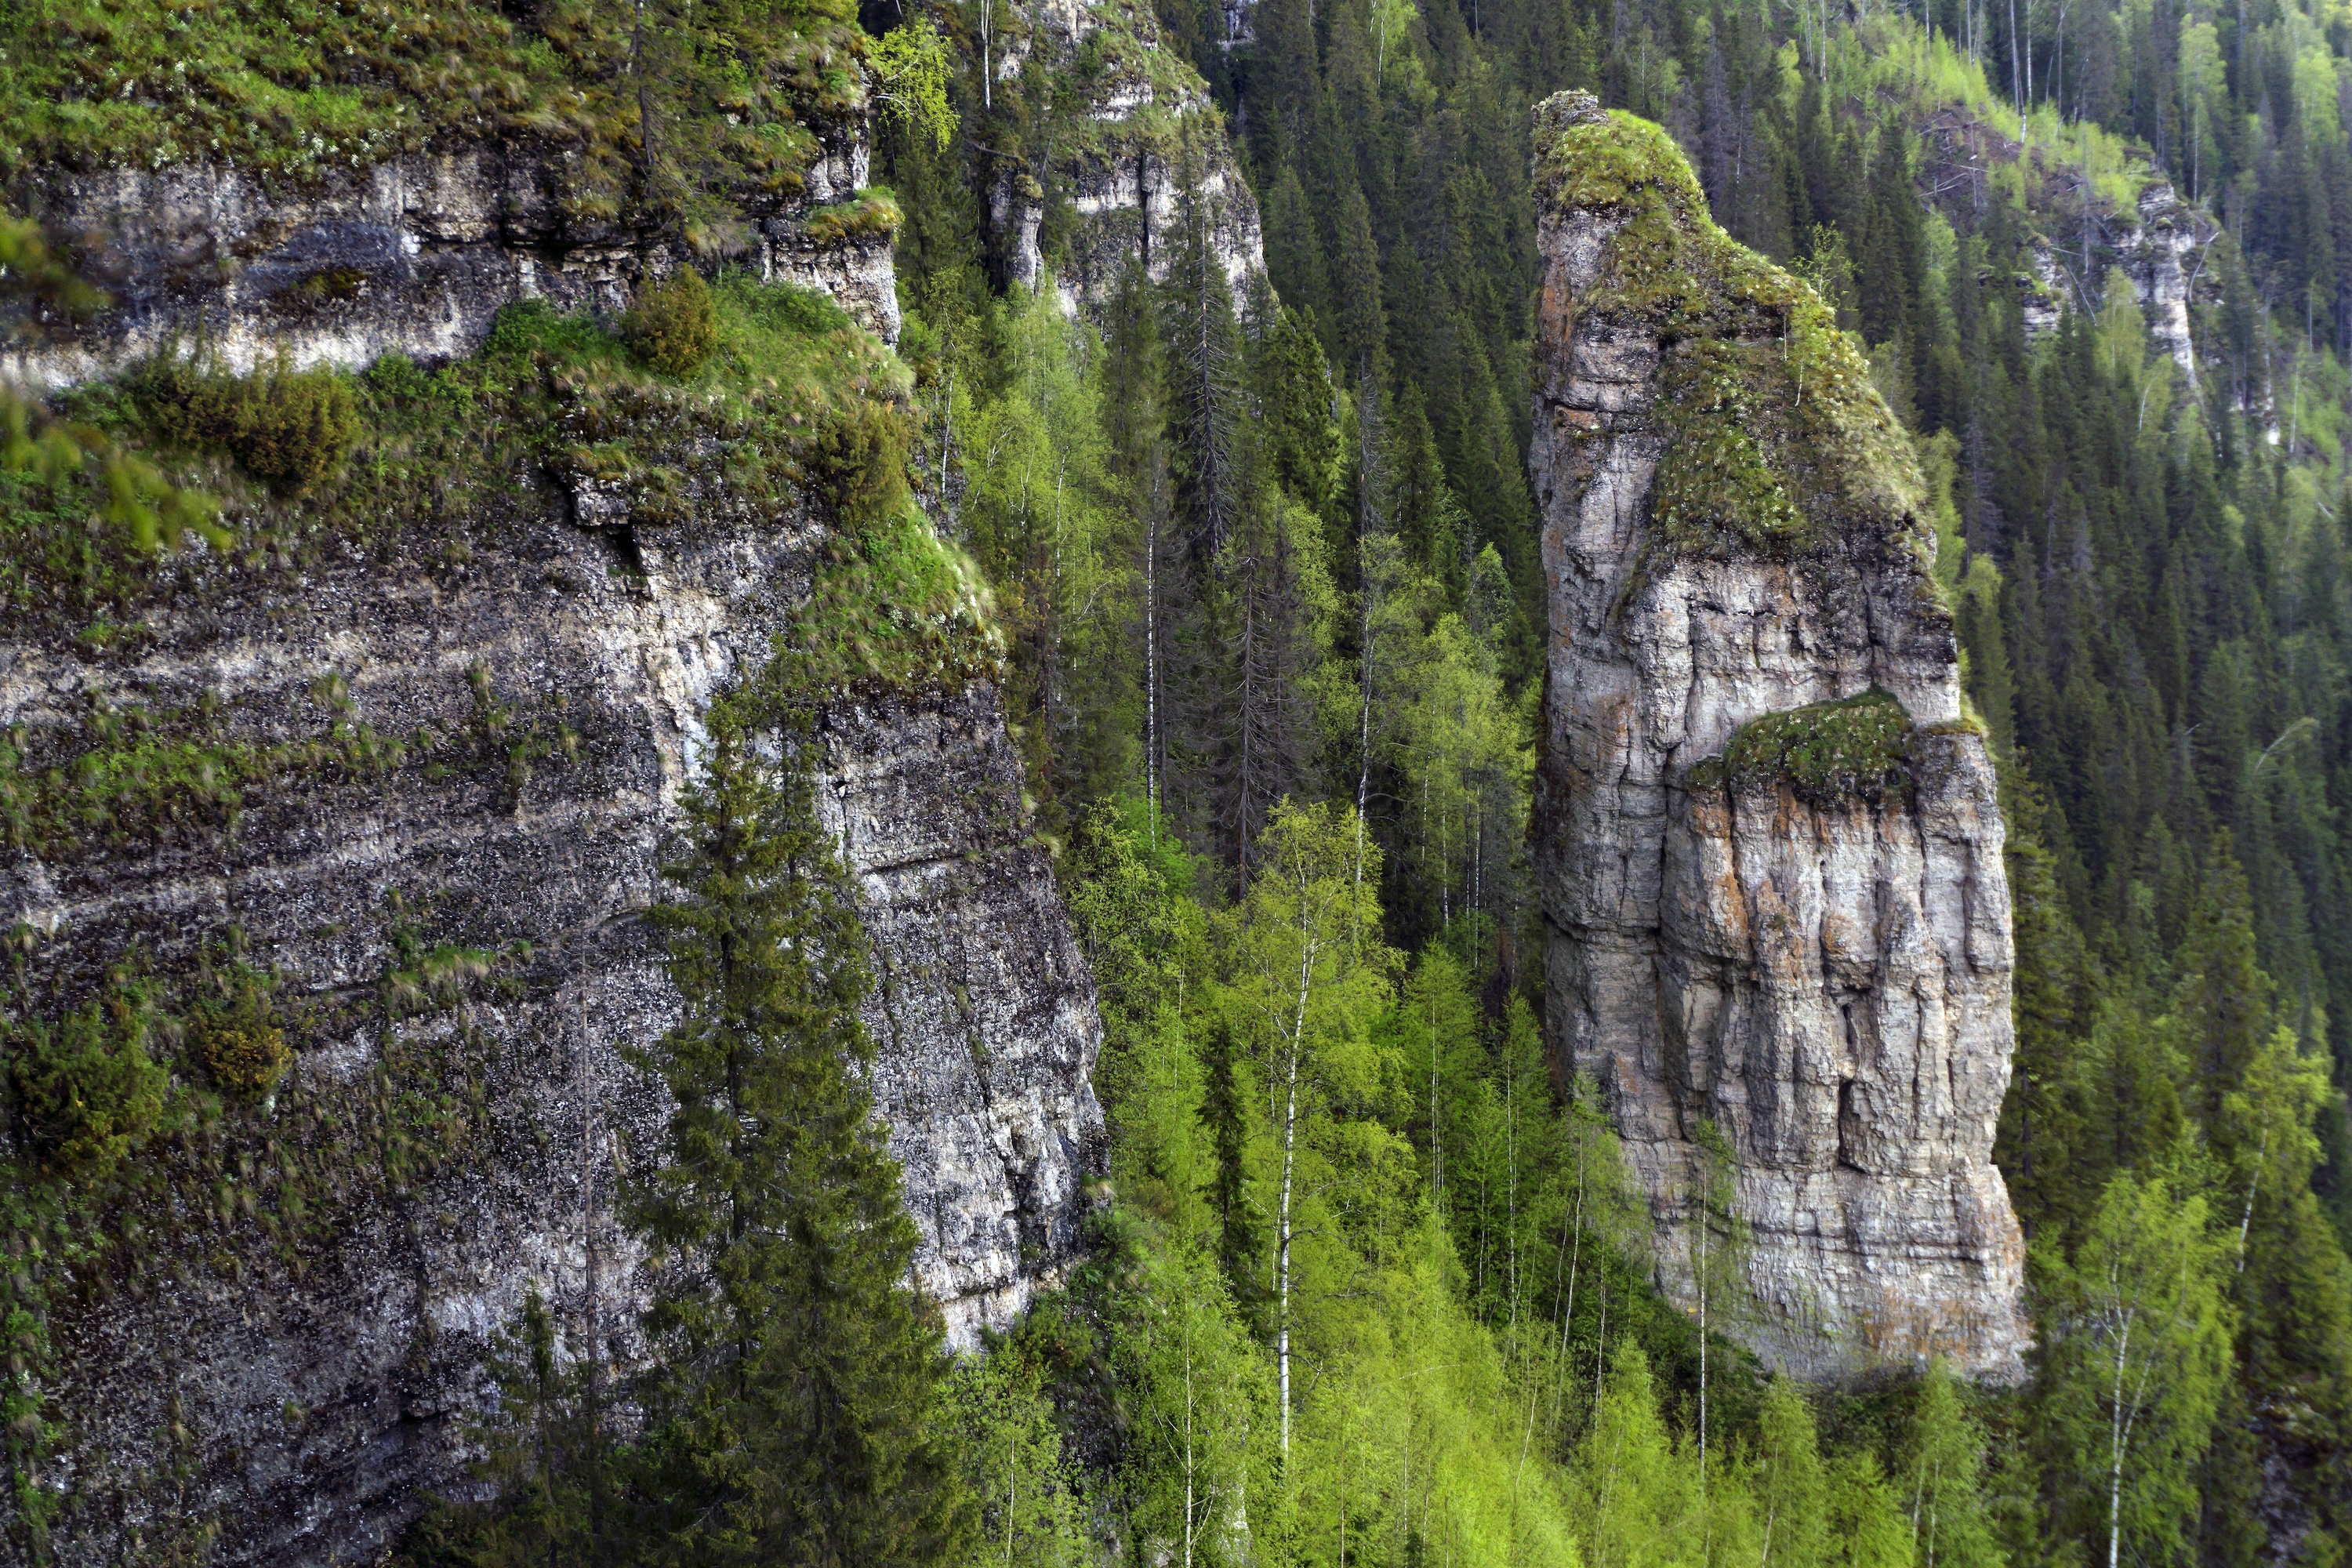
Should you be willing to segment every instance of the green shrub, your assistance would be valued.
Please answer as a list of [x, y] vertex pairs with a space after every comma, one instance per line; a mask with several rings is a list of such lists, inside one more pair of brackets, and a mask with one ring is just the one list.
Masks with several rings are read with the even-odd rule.
[[275, 1088], [291, 1062], [291, 1052], [272, 1016], [268, 978], [241, 963], [208, 973], [206, 994], [194, 1005], [190, 1021], [189, 1040], [212, 1079], [223, 1091], [241, 1098], [260, 1099]]
[[142, 1140], [162, 1115], [169, 1075], [148, 1056], [146, 1012], [131, 998], [118, 996], [93, 1002], [55, 1023], [32, 1018], [7, 1030], [9, 1069], [19, 1114], [37, 1151], [49, 1163], [73, 1174], [103, 1174]]
[[642, 285], [622, 322], [622, 336], [643, 362], [661, 374], [684, 378], [702, 364], [717, 346], [719, 320], [711, 291], [699, 274], [688, 267], [658, 282]]
[[808, 475], [818, 495], [833, 508], [840, 526], [848, 531], [863, 530], [895, 519], [907, 506], [910, 494], [906, 476], [909, 434], [905, 416], [891, 406], [859, 399], [828, 416], [813, 441], [807, 461]]
[[327, 367], [295, 372], [282, 363], [247, 377], [224, 374], [196, 360], [168, 350], [132, 377], [133, 394], [154, 432], [176, 446], [227, 450], [255, 477], [280, 493], [299, 493], [339, 464], [359, 434], [358, 403], [348, 376]]
[[562, 363], [604, 360], [620, 352], [613, 335], [587, 315], [565, 315], [542, 298], [530, 298], [511, 303], [500, 309], [484, 349], [484, 358], [541, 353]]
[[279, 492], [299, 492], [335, 467], [349, 450], [359, 432], [356, 399], [345, 375], [324, 368], [297, 373], [280, 369], [244, 380], [227, 446], [252, 474]]
[[834, 246], [856, 238], [875, 237], [888, 238], [902, 224], [902, 214], [892, 192], [883, 187], [869, 187], [845, 202], [814, 209], [804, 219], [804, 233], [813, 243]]

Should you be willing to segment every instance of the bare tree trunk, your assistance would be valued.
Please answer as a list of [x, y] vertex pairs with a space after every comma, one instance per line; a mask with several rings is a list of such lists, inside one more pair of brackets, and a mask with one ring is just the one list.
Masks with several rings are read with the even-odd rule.
[[2132, 1319], [2126, 1312], [2118, 1339], [2116, 1360], [2114, 1407], [2111, 1416], [2110, 1515], [2110, 1543], [2107, 1568], [2118, 1568], [2120, 1542], [2120, 1479], [2130, 1422], [2126, 1415], [2124, 1394], [2128, 1345]]
[[1300, 1062], [1314, 960], [1318, 943], [1305, 930], [1305, 874], [1301, 873], [1302, 956], [1287, 1068], [1283, 1123], [1283, 1161], [1279, 1205], [1277, 1262], [1277, 1352], [1279, 1394], [1281, 1402], [1281, 1450], [1286, 1466], [1290, 1450], [1291, 1424], [1290, 1313], [1290, 1257], [1292, 1242], [1292, 1207]]
[[1159, 670], [1157, 633], [1158, 620], [1157, 572], [1158, 510], [1156, 502], [1147, 497], [1146, 587], [1147, 715], [1147, 817], [1149, 842], [1156, 852], [1160, 790], [1159, 756], [1160, 747], [1158, 705]]

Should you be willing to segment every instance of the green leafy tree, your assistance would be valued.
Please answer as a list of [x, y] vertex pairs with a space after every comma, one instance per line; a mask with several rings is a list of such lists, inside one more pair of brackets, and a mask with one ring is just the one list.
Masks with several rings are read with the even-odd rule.
[[2005, 1561], [1993, 1531], [1982, 1480], [1986, 1433], [1966, 1405], [1961, 1387], [1943, 1363], [1933, 1363], [1918, 1386], [1912, 1415], [1905, 1476], [1898, 1479], [1907, 1486], [1914, 1561], [1923, 1568], [2001, 1568]]
[[2232, 1312], [2223, 1294], [2232, 1236], [2214, 1234], [2202, 1196], [2179, 1194], [2169, 1180], [2123, 1172], [2110, 1181], [2048, 1317], [2050, 1399], [2064, 1449], [2079, 1462], [2074, 1507], [2066, 1514], [2109, 1564], [2171, 1560], [2182, 1551], [2199, 1507], [2195, 1478], [2231, 1366]]
[[1392, 955], [1380, 939], [1375, 867], [1358, 879], [1358, 840], [1351, 812], [1337, 807], [1285, 802], [1278, 804], [1256, 848], [1260, 871], [1231, 928], [1234, 978], [1229, 1005], [1260, 1055], [1272, 1112], [1276, 1376], [1282, 1449], [1290, 1449], [1294, 1275], [1303, 1157], [1333, 1096], [1368, 1097], [1380, 1081], [1368, 1032], [1374, 1008], [1386, 999]]
[[950, 64], [948, 43], [929, 18], [919, 16], [885, 33], [867, 51], [877, 80], [876, 100], [881, 105], [885, 118], [903, 127], [909, 134], [928, 140], [937, 151], [947, 148], [960, 123], [948, 94]]
[[960, 1363], [948, 1384], [947, 1404], [967, 1489], [980, 1508], [980, 1527], [970, 1538], [968, 1561], [973, 1568], [1072, 1568], [1086, 1561], [1087, 1542], [1075, 1476], [1065, 1457], [1052, 1404], [1040, 1389], [1040, 1368], [1009, 1342]]
[[1761, 1520], [1763, 1541], [1759, 1567], [1806, 1568], [1823, 1562], [1832, 1549], [1834, 1524], [1832, 1480], [1820, 1456], [1816, 1424], [1802, 1396], [1785, 1378], [1773, 1378], [1765, 1390], [1752, 1457], [1748, 1467], [1748, 1485]]
[[404, 1538], [395, 1562], [402, 1568], [539, 1568], [545, 1563], [591, 1563], [615, 1559], [625, 1543], [600, 1530], [599, 1501], [610, 1482], [611, 1447], [600, 1439], [584, 1358], [562, 1356], [555, 1318], [537, 1287], [528, 1290], [516, 1331], [495, 1339], [489, 1366], [499, 1390], [497, 1407], [472, 1435], [486, 1453], [477, 1478], [496, 1489], [492, 1498], [470, 1505], [427, 1498], [425, 1515]]

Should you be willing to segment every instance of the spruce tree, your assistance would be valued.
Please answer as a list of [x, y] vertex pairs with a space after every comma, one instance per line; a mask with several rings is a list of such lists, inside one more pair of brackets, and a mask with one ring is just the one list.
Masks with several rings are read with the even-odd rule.
[[863, 934], [797, 754], [810, 741], [798, 724], [782, 725], [782, 764], [763, 757], [761, 704], [740, 696], [713, 704], [702, 777], [687, 797], [684, 855], [665, 871], [684, 896], [656, 911], [684, 1009], [677, 1026], [632, 1058], [667, 1087], [674, 1100], [662, 1160], [627, 1182], [624, 1215], [650, 1248], [646, 1331], [656, 1365], [643, 1390], [644, 1436], [631, 1467], [638, 1559], [648, 1563], [803, 1564], [818, 1568], [937, 1563], [959, 1548], [971, 1515], [933, 1423], [944, 1363], [942, 1325], [910, 1283], [917, 1237], [862, 1075], [873, 1053], [856, 1009], [869, 984]]

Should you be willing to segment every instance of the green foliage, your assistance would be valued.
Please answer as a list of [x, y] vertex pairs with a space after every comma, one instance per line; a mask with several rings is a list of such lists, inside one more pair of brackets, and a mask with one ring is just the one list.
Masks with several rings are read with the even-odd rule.
[[588, 1564], [605, 1559], [611, 1541], [598, 1531], [600, 1491], [608, 1484], [584, 1354], [559, 1357], [562, 1347], [554, 1315], [536, 1285], [527, 1288], [519, 1323], [494, 1337], [488, 1369], [499, 1393], [496, 1410], [468, 1435], [487, 1452], [476, 1473], [496, 1491], [470, 1505], [428, 1496], [422, 1517], [404, 1535], [393, 1561], [402, 1568], [530, 1568], [551, 1561]]
[[2003, 1568], [2006, 1559], [1994, 1534], [1982, 1475], [1987, 1446], [1986, 1435], [1948, 1368], [1938, 1363], [1930, 1367], [1916, 1390], [1902, 1469], [1896, 1480], [1909, 1483], [1915, 1560], [1922, 1564], [1947, 1563], [1952, 1568]]
[[641, 283], [620, 324], [620, 335], [642, 362], [667, 377], [684, 378], [700, 367], [715, 349], [718, 338], [718, 313], [710, 289], [698, 271], [684, 267], [661, 280]]
[[902, 515], [909, 499], [906, 468], [908, 440], [907, 423], [897, 411], [875, 403], [862, 401], [850, 404], [822, 425], [813, 444], [809, 466], [813, 486], [831, 508], [842, 531], [852, 535], [893, 522]]
[[1040, 1388], [1043, 1368], [1011, 1344], [999, 1344], [987, 1353], [961, 1361], [949, 1381], [944, 1399], [948, 1426], [954, 1436], [964, 1488], [979, 1507], [980, 1517], [964, 1558], [975, 1568], [992, 1563], [1009, 1568], [1077, 1568], [1089, 1555], [1077, 1478], [1066, 1460], [1054, 1405]]
[[903, 216], [892, 192], [879, 187], [867, 187], [847, 201], [812, 209], [803, 222], [806, 237], [818, 245], [835, 245], [856, 239], [887, 239], [897, 232]]
[[207, 967], [188, 1016], [188, 1038], [215, 1084], [231, 1095], [256, 1100], [271, 1092], [292, 1062], [292, 1053], [272, 1013], [270, 978], [233, 957], [226, 964]]
[[128, 986], [102, 998], [95, 998], [54, 1021], [33, 1017], [17, 1019], [6, 1026], [5, 1044], [16, 1118], [43, 1161], [62, 1173], [81, 1177], [102, 1176], [142, 1142], [162, 1117], [169, 1075], [148, 1053], [151, 1005], [141, 990]]
[[652, 1300], [644, 1321], [655, 1364], [639, 1389], [646, 1429], [629, 1463], [637, 1535], [651, 1554], [702, 1563], [762, 1560], [771, 1543], [791, 1542], [800, 1561], [927, 1563], [960, 1549], [971, 1520], [935, 1411], [943, 1329], [908, 1279], [918, 1239], [861, 1071], [873, 1053], [856, 1011], [868, 984], [864, 938], [796, 749], [809, 742], [789, 721], [782, 769], [758, 760], [749, 694], [713, 705], [703, 773], [687, 801], [683, 854], [666, 871], [686, 898], [657, 911], [685, 1016], [656, 1044], [632, 1054], [673, 1099], [663, 1160], [629, 1177], [623, 1216], [649, 1247]]
[[1810, 803], [1827, 807], [1857, 796], [1871, 800], [1907, 785], [1911, 721], [1896, 698], [1875, 689], [1847, 698], [1761, 717], [1737, 730], [1721, 754], [1692, 766], [1685, 785], [1694, 793], [1773, 787], [1785, 782]]
[[299, 494], [332, 470], [349, 451], [360, 433], [357, 401], [349, 377], [328, 367], [297, 372], [282, 363], [247, 376], [232, 375], [168, 349], [139, 370], [128, 384], [152, 430], [174, 446], [231, 452], [252, 476], [279, 493]]
[[1664, 202], [1685, 215], [1704, 213], [1706, 201], [1683, 152], [1662, 127], [1622, 110], [1571, 116], [1571, 100], [1564, 97], [1548, 100], [1538, 108], [1536, 153], [1538, 195], [1563, 206], [1599, 209], [1626, 208], [1653, 200]]
[[958, 117], [948, 94], [950, 64], [948, 43], [929, 17], [917, 16], [885, 33], [867, 54], [877, 79], [877, 98], [886, 118], [899, 124], [912, 136], [929, 139], [937, 149], [945, 149], [957, 130]]
[[707, 241], [735, 201], [796, 193], [817, 147], [807, 122], [855, 113], [862, 105], [859, 36], [847, 8], [823, 3], [782, 10], [719, 2], [693, 7], [567, 0], [520, 22], [493, 5], [467, 3], [424, 7], [327, 0], [285, 0], [191, 11], [142, 0], [126, 5], [57, 5], [17, 17], [0, 80], [0, 165], [14, 181], [44, 165], [94, 171], [220, 163], [256, 171], [269, 179], [321, 182], [436, 146], [507, 137], [545, 146], [555, 195], [567, 219], [593, 228], [633, 210]]
[[2178, 1194], [2166, 1178], [2119, 1173], [2111, 1180], [2083, 1237], [2071, 1269], [2051, 1268], [2045, 1318], [2052, 1341], [2043, 1385], [2052, 1433], [2076, 1467], [2062, 1527], [2084, 1538], [2094, 1552], [2158, 1561], [2186, 1549], [2200, 1503], [2198, 1476], [2230, 1373], [2233, 1315], [2224, 1298], [2226, 1242], [2210, 1230], [2204, 1199]]

